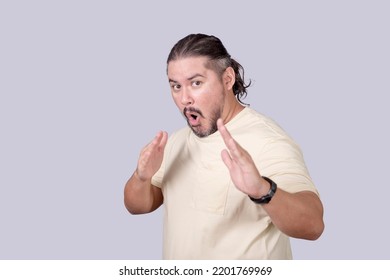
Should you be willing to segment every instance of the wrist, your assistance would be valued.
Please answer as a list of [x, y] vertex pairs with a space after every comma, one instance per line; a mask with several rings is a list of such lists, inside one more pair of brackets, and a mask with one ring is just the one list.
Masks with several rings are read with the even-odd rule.
[[250, 199], [254, 202], [258, 204], [265, 204], [270, 202], [275, 193], [277, 189], [277, 186], [275, 182], [274, 182], [270, 179], [266, 177], [262, 176], [262, 187], [261, 185], [262, 190], [267, 190], [259, 192], [259, 194], [255, 196], [248, 195]]
[[258, 185], [257, 191], [250, 194], [247, 194], [251, 197], [257, 199], [262, 197], [268, 193], [271, 188], [271, 183], [266, 180], [262, 175], [261, 178], [261, 179]]
[[139, 169], [136, 169], [133, 175], [137, 180], [143, 183], [144, 182], [150, 181], [152, 179], [148, 179], [143, 176], [141, 176], [138, 170]]

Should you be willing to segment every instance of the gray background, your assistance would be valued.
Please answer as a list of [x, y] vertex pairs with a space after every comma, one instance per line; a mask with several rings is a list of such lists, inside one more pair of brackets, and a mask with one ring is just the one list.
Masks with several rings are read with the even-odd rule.
[[167, 54], [175, 42], [189, 33], [203, 32], [220, 37], [231, 54], [245, 67], [247, 77], [254, 81], [246, 101], [255, 109], [273, 118], [300, 144], [312, 176], [321, 194], [325, 209], [326, 230], [318, 242], [292, 240], [295, 259], [390, 259], [388, 215], [389, 211], [389, 111], [390, 43], [389, 39], [390, 5], [387, 1], [131, 1], [80, 1], [0, 1], [0, 10], [0, 255], [1, 259], [161, 259], [162, 211], [142, 216], [132, 216], [126, 212], [123, 203], [123, 187], [136, 165], [140, 149], [161, 129], [171, 132], [186, 124], [171, 100], [165, 72]]

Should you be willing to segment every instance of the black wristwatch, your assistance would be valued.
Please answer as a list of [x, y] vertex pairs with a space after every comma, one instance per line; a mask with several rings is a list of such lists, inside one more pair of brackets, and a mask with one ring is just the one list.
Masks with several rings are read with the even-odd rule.
[[257, 199], [250, 196], [249, 197], [252, 201], [258, 204], [266, 204], [270, 202], [275, 193], [277, 189], [277, 184], [273, 181], [267, 177], [262, 176], [264, 179], [270, 183], [271, 187], [268, 193], [265, 195]]

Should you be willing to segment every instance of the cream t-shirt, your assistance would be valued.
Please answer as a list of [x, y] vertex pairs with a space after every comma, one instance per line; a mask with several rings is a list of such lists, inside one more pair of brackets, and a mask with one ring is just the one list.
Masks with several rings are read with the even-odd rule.
[[[273, 224], [270, 218], [261, 206], [251, 201], [248, 196], [237, 189], [232, 182], [227, 168], [221, 158], [221, 151], [226, 148], [219, 131], [205, 138], [198, 137], [187, 127], [173, 134], [169, 139], [165, 151], [162, 166], [152, 179], [152, 184], [163, 189], [164, 203], [163, 259], [292, 259], [289, 237], [279, 231]], [[233, 137], [251, 155], [261, 175], [269, 177], [276, 182], [279, 188], [292, 193], [307, 190], [317, 192], [309, 175], [300, 149], [293, 141], [274, 121], [247, 107], [225, 125]]]

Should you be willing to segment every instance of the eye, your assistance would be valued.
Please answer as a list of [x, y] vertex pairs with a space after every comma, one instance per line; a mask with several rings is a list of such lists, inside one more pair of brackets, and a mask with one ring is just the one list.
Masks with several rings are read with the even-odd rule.
[[171, 84], [171, 86], [172, 90], [177, 91], [179, 91], [181, 87], [181, 85], [177, 84]]
[[194, 87], [198, 87], [203, 83], [200, 81], [193, 81], [192, 84]]

